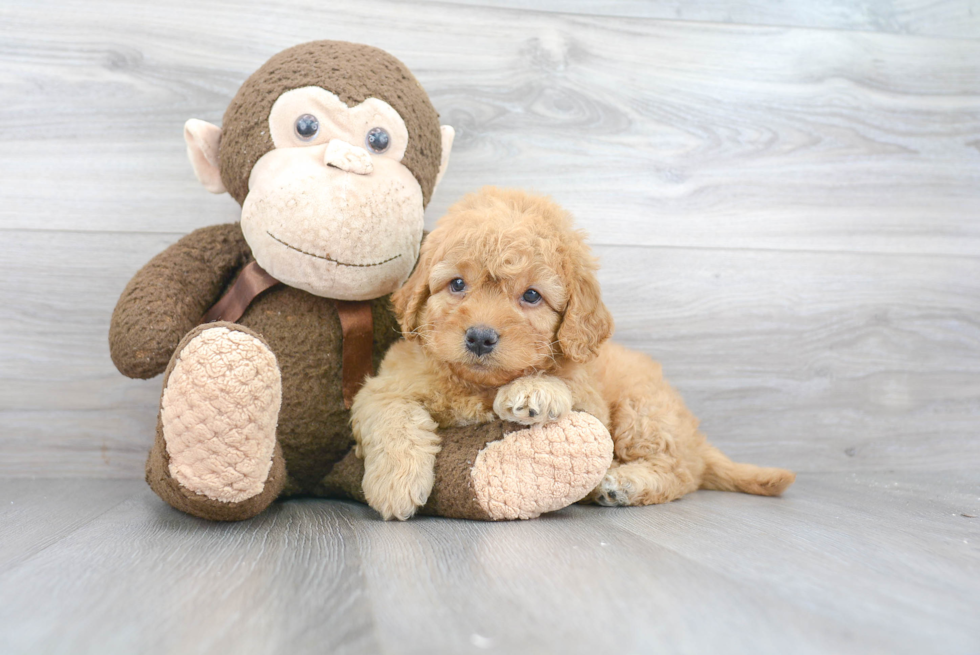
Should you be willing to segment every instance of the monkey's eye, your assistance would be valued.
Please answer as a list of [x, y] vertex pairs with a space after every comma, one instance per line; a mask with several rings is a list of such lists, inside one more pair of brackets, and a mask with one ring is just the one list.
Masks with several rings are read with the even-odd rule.
[[319, 123], [317, 118], [310, 114], [304, 114], [297, 119], [295, 125], [295, 130], [298, 137], [305, 141], [312, 140], [318, 134], [319, 128]]
[[375, 127], [368, 132], [366, 138], [366, 144], [369, 149], [375, 153], [380, 154], [388, 150], [390, 143], [390, 137], [388, 132], [383, 128], [379, 127]]
[[538, 303], [542, 298], [539, 292], [533, 289], [527, 289], [522, 296], [522, 300], [527, 303], [533, 305]]
[[450, 291], [454, 293], [462, 293], [465, 289], [465, 281], [461, 278], [456, 278], [450, 281], [449, 286]]

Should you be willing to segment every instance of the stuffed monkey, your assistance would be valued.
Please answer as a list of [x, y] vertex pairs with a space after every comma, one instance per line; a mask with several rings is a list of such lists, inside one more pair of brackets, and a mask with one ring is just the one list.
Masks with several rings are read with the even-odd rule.
[[[386, 52], [363, 45], [319, 40], [277, 54], [245, 81], [226, 111], [221, 128], [192, 118], [184, 127], [188, 153], [199, 181], [212, 193], [228, 192], [242, 207], [240, 222], [197, 229], [151, 260], [126, 286], [113, 313], [109, 337], [112, 360], [123, 375], [144, 379], [165, 373], [156, 436], [145, 468], [148, 484], [166, 503], [189, 514], [215, 520], [243, 520], [258, 514], [277, 498], [299, 495], [364, 499], [360, 486], [364, 465], [353, 453], [349, 411], [352, 396], [399, 335], [388, 297], [413, 271], [423, 234], [423, 211], [447, 166], [454, 130], [441, 124], [427, 95], [406, 67]], [[558, 423], [535, 428], [499, 423], [443, 431], [435, 486], [422, 513], [487, 520], [529, 518], [567, 506], [585, 496], [601, 479], [611, 461], [612, 443], [606, 430], [591, 416], [575, 413]]]

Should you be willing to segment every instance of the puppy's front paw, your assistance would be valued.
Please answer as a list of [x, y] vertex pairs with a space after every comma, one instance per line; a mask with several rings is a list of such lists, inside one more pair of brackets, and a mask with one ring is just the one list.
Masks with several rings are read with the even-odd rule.
[[564, 381], [552, 376], [526, 376], [499, 388], [492, 408], [501, 419], [529, 425], [549, 422], [557, 420], [571, 411], [573, 399], [570, 390]]
[[382, 515], [385, 520], [397, 519], [403, 521], [409, 519], [428, 499], [434, 484], [435, 456], [424, 453], [411, 455], [403, 453], [401, 457], [395, 457], [386, 453], [365, 459], [365, 471], [362, 486], [368, 504]]

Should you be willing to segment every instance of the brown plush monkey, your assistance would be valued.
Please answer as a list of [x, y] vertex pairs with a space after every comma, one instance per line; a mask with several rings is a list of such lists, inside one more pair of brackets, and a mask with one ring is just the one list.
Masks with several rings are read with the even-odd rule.
[[[144, 379], [165, 373], [156, 438], [146, 466], [147, 481], [158, 495], [175, 508], [208, 519], [239, 520], [255, 516], [277, 498], [299, 494], [364, 500], [359, 486], [364, 467], [353, 454], [348, 405], [360, 382], [399, 335], [387, 296], [407, 278], [419, 254], [424, 210], [448, 162], [453, 130], [443, 126], [424, 91], [403, 63], [375, 47], [321, 40], [291, 48], [273, 57], [244, 83], [226, 111], [221, 129], [197, 119], [186, 122], [185, 136], [196, 175], [210, 192], [229, 192], [242, 206], [241, 222], [196, 230], [154, 258], [126, 285], [112, 318], [109, 343], [114, 364], [127, 376]], [[611, 459], [611, 440], [603, 427], [589, 416], [573, 415], [547, 431], [502, 423], [443, 431], [435, 486], [424, 511], [445, 516], [487, 519], [530, 518], [580, 500], [600, 481]], [[478, 496], [470, 481], [477, 475], [494, 481]]]

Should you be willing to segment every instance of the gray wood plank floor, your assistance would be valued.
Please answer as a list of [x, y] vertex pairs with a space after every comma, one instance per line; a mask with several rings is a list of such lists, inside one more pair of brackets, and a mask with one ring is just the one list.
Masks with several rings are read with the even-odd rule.
[[[532, 522], [489, 524], [425, 518], [402, 524], [381, 522], [364, 506], [336, 501], [302, 500], [279, 503], [254, 521], [217, 525], [186, 516], [164, 505], [139, 481], [0, 480], [4, 558], [17, 563], [0, 571], [0, 653], [569, 653], [976, 653], [980, 646], [980, 502], [977, 471], [941, 476], [919, 473], [806, 473], [784, 499], [701, 491], [668, 506], [619, 509], [576, 506]], [[56, 531], [38, 530], [11, 543], [10, 505], [37, 524], [57, 524], [68, 511], [78, 519]]]
[[[746, 1], [607, 0], [263, 1], [9, 0], [0, 11], [0, 653], [673, 653], [980, 653], [980, 424], [980, 7], [976, 0]], [[237, 204], [201, 190], [186, 160], [180, 129], [190, 116], [217, 122], [241, 81], [275, 51], [319, 37], [365, 42], [387, 49], [410, 65], [458, 136], [449, 170], [425, 217], [429, 225], [463, 194], [485, 184], [528, 187], [554, 196], [591, 233], [619, 340], [660, 360], [714, 442], [738, 459], [796, 468], [800, 480], [782, 500], [703, 491], [665, 507], [608, 510], [578, 506], [529, 523], [492, 525], [429, 519], [385, 525], [362, 505], [291, 500], [240, 526], [209, 524], [175, 512], [153, 496], [140, 477], [155, 423], [160, 381], [127, 381], [111, 367], [106, 341], [109, 315], [126, 281], [149, 258], [193, 228], [237, 219]]]

